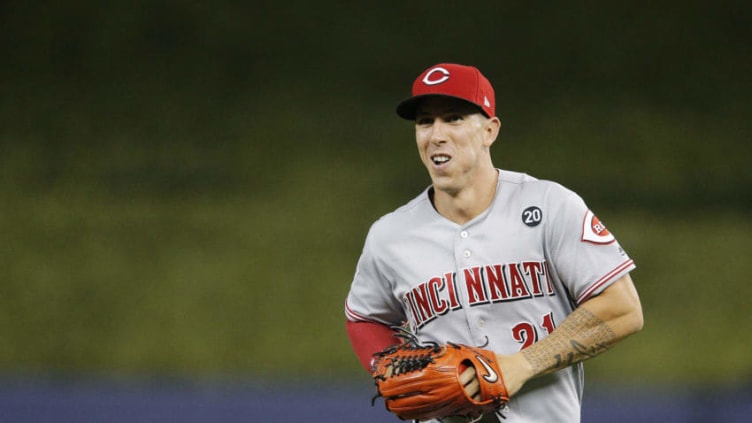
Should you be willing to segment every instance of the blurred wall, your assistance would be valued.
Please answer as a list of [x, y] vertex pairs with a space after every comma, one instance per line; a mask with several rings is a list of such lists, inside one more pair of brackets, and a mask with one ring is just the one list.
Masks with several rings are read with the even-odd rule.
[[746, 164], [750, 153], [751, 8], [747, 2], [593, 2], [542, 5], [504, 2], [271, 2], [81, 1], [4, 2], [0, 7], [0, 204], [0, 373], [7, 375], [98, 374], [122, 376], [227, 375], [246, 377], [364, 377], [344, 336], [343, 302], [366, 231], [373, 220], [410, 199], [430, 182], [416, 155], [411, 125], [396, 118], [393, 106], [408, 94], [413, 77], [435, 62], [450, 61], [476, 65], [495, 83], [502, 134], [493, 151], [496, 165], [563, 183], [584, 196], [639, 264], [634, 276], [645, 306], [646, 329], [588, 366], [590, 378], [617, 383], [738, 385], [752, 377], [752, 351], [740, 332], [752, 325], [747, 309], [752, 178]]

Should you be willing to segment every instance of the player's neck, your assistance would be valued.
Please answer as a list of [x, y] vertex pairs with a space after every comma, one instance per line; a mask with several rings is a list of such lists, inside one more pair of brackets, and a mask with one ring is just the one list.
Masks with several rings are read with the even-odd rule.
[[434, 206], [438, 213], [450, 220], [460, 225], [467, 223], [488, 209], [493, 201], [496, 191], [498, 180], [498, 173], [497, 169], [493, 168], [489, 171], [485, 171], [481, 173], [468, 185], [457, 191], [450, 191], [435, 190], [432, 198]]

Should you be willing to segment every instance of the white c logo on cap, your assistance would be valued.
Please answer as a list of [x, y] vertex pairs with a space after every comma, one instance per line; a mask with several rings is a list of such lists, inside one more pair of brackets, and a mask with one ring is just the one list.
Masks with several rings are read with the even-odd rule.
[[[427, 85], [434, 85], [442, 83], [448, 80], [450, 73], [445, 69], [441, 67], [436, 67], [428, 72], [423, 79], [422, 82]], [[441, 76], [437, 79], [433, 79], [433, 74], [437, 72], [441, 73]]]

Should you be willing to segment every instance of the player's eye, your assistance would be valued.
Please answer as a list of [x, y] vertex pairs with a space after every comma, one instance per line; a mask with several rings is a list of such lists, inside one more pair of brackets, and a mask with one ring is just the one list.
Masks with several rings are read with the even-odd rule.
[[432, 124], [434, 119], [430, 117], [426, 116], [422, 116], [424, 117], [417, 117], [416, 120], [416, 125], [418, 125], [423, 126]]

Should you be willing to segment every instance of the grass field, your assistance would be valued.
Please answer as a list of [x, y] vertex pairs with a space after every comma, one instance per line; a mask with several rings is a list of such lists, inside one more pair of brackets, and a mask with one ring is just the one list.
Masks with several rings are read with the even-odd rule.
[[[377, 195], [361, 203], [347, 200], [369, 184], [368, 177], [357, 169], [341, 166], [303, 184], [295, 182], [306, 175], [290, 175], [279, 195], [163, 198], [147, 195], [126, 197], [62, 189], [22, 195], [7, 190], [4, 194], [5, 211], [0, 215], [2, 291], [0, 303], [0, 370], [19, 373], [76, 372], [111, 374], [140, 374], [334, 376], [361, 375], [344, 333], [343, 302], [368, 224], [391, 206]], [[752, 295], [752, 286], [745, 279], [752, 269], [746, 254], [752, 250], [752, 225], [746, 215], [731, 213], [683, 215], [661, 215], [632, 210], [628, 212], [603, 212], [602, 217], [639, 265], [633, 276], [642, 297], [646, 320], [645, 330], [587, 366], [591, 379], [662, 384], [732, 384], [752, 378], [752, 349], [744, 333], [752, 324], [747, 301]], [[326, 189], [342, 180], [334, 191]]]

